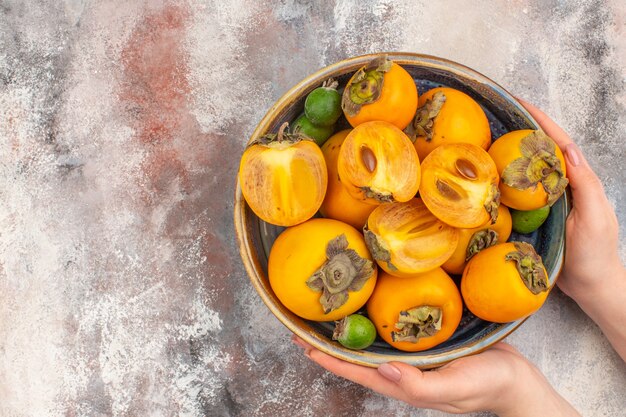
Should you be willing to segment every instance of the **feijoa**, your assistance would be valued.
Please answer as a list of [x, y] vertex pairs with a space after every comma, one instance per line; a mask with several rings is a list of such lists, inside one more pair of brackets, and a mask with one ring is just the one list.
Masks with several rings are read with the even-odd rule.
[[336, 322], [335, 329], [333, 335], [333, 340], [336, 340], [346, 348], [358, 350], [367, 348], [373, 343], [377, 335], [375, 325], [366, 317], [359, 314], [352, 314]]
[[319, 87], [309, 93], [305, 101], [305, 106], [304, 108], [306, 117], [314, 124], [318, 126], [333, 126], [342, 114], [341, 101], [341, 96], [335, 88], [329, 87]]
[[550, 212], [550, 205], [545, 206], [534, 210], [526, 211], [511, 209], [512, 227], [513, 230], [518, 233], [525, 234], [531, 233], [539, 228], [546, 220]]
[[334, 130], [334, 125], [328, 126], [318, 126], [314, 124], [307, 118], [305, 114], [301, 114], [292, 125], [292, 132], [295, 133], [299, 132], [309, 137], [315, 141], [319, 146], [323, 145], [328, 138], [333, 134]]

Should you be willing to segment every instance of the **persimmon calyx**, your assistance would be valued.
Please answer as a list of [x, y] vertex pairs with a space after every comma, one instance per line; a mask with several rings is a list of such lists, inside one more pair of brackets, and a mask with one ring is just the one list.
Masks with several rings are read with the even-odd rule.
[[329, 78], [329, 79], [323, 82], [322, 85], [323, 88], [332, 89], [336, 90], [337, 89], [339, 85], [338, 81], [332, 78]]
[[326, 314], [342, 306], [349, 298], [348, 291], [359, 291], [371, 276], [374, 269], [373, 262], [360, 256], [354, 249], [348, 249], [348, 242], [344, 233], [328, 242], [326, 249], [326, 261], [306, 282], [307, 286], [313, 290], [322, 292], [320, 302]]
[[491, 229], [485, 229], [477, 232], [472, 235], [468, 244], [466, 251], [466, 256], [465, 260], [468, 261], [476, 254], [482, 250], [494, 245], [498, 243], [498, 234], [495, 230]]
[[397, 267], [391, 262], [391, 257], [390, 252], [385, 246], [385, 245], [374, 232], [370, 231], [366, 223], [363, 229], [365, 242], [373, 258], [378, 262], [385, 262], [390, 270], [397, 271]]
[[392, 331], [392, 340], [395, 341], [417, 343], [421, 338], [433, 336], [441, 329], [443, 314], [442, 309], [438, 307], [428, 306], [424, 305], [400, 312], [397, 323], [395, 325], [397, 331]]
[[381, 203], [390, 203], [395, 201], [392, 193], [388, 192], [378, 191], [372, 188], [367, 186], [360, 187], [360, 188], [367, 199], [368, 198], [373, 199]]
[[539, 294], [548, 290], [549, 284], [541, 258], [535, 251], [531, 244], [524, 242], [513, 242], [517, 251], [510, 252], [504, 256], [506, 261], [514, 261], [516, 264], [516, 268], [521, 278], [528, 289], [535, 295]]
[[380, 97], [384, 81], [384, 74], [390, 70], [392, 65], [392, 61], [388, 60], [386, 55], [375, 59], [369, 64], [359, 69], [348, 83], [344, 90], [342, 98], [342, 108], [348, 116], [356, 116], [363, 105], [376, 102]]
[[446, 100], [446, 95], [441, 91], [434, 93], [432, 98], [426, 100], [426, 103], [417, 109], [415, 116], [412, 122], [406, 127], [404, 131], [410, 139], [414, 142], [417, 137], [424, 137], [427, 142], [431, 142], [433, 134], [434, 120], [438, 115]]
[[521, 190], [536, 186], [540, 182], [548, 195], [548, 205], [553, 205], [563, 192], [569, 182], [565, 177], [561, 168], [561, 163], [555, 152], [555, 144], [543, 131], [537, 130], [522, 139], [519, 148], [522, 156], [514, 160], [506, 167], [502, 173], [502, 180], [506, 185]]
[[500, 204], [500, 193], [499, 189], [496, 184], [491, 184], [487, 198], [484, 207], [489, 215], [491, 220], [491, 224], [495, 224], [497, 220], [498, 216], [498, 208]]
[[256, 145], [260, 145], [269, 147], [282, 148], [288, 147], [303, 140], [313, 140], [302, 134], [297, 129], [292, 133], [288, 132], [289, 122], [284, 122], [280, 127], [277, 133], [264, 135], [250, 142], [247, 148]]

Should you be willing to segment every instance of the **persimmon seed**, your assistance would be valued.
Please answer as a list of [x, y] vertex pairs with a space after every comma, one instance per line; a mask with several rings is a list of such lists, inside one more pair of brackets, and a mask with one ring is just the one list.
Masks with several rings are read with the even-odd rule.
[[469, 161], [461, 158], [456, 160], [455, 165], [458, 172], [465, 178], [469, 180], [473, 180], [477, 179], [477, 174], [475, 166]]
[[436, 182], [436, 186], [438, 190], [442, 195], [450, 200], [457, 201], [461, 200], [461, 195], [448, 184], [445, 182], [437, 178]]
[[371, 149], [367, 147], [362, 147], [361, 150], [361, 158], [363, 163], [369, 172], [371, 173], [375, 171], [377, 164], [377, 162], [376, 157]]

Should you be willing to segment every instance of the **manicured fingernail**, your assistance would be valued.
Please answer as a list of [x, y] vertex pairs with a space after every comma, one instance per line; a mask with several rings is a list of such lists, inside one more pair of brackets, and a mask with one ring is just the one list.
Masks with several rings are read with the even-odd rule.
[[303, 348], [307, 347], [300, 341], [300, 339], [294, 336], [291, 339], [294, 344], [302, 348]]
[[400, 370], [396, 367], [392, 365], [387, 363], [382, 363], [378, 368], [378, 372], [386, 378], [394, 382], [398, 382], [401, 378], [401, 374]]
[[567, 145], [565, 149], [566, 156], [571, 165], [575, 167], [579, 165], [581, 160], [581, 154], [580, 150], [576, 144], [572, 143], [568, 145]]

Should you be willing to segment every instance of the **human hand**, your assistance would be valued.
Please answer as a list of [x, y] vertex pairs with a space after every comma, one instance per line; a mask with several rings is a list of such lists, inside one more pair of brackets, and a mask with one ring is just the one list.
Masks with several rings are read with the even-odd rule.
[[605, 195], [602, 185], [578, 148], [564, 131], [540, 110], [526, 102], [519, 100], [549, 136], [553, 138], [563, 151], [566, 161], [567, 176], [570, 182], [573, 206], [566, 222], [566, 251], [564, 267], [557, 284], [561, 290], [575, 300], [578, 304], [600, 327], [605, 335], [622, 359], [626, 362], [626, 274], [626, 270], [622, 264], [618, 252], [618, 222], [613, 208]]
[[405, 402], [415, 407], [435, 409], [455, 414], [486, 410], [494, 412], [503, 417], [550, 415], [555, 417], [579, 415], [548, 383], [540, 372], [513, 347], [504, 343], [498, 343], [485, 352], [456, 360], [440, 368], [429, 371], [422, 371], [405, 363], [395, 362], [382, 364], [376, 369], [352, 364], [330, 356], [316, 349], [295, 336], [291, 340], [304, 349], [307, 357], [332, 373], [362, 385], [379, 393]]
[[570, 182], [573, 206], [566, 222], [566, 246], [565, 263], [557, 284], [562, 291], [580, 304], [586, 304], [588, 299], [598, 300], [597, 292], [603, 287], [611, 286], [612, 280], [624, 280], [624, 269], [618, 254], [618, 222], [613, 207], [606, 197], [602, 184], [591, 168], [578, 147], [560, 127], [539, 109], [522, 100], [518, 99], [539, 124], [546, 134], [552, 138], [562, 150], [566, 161], [567, 176]]

